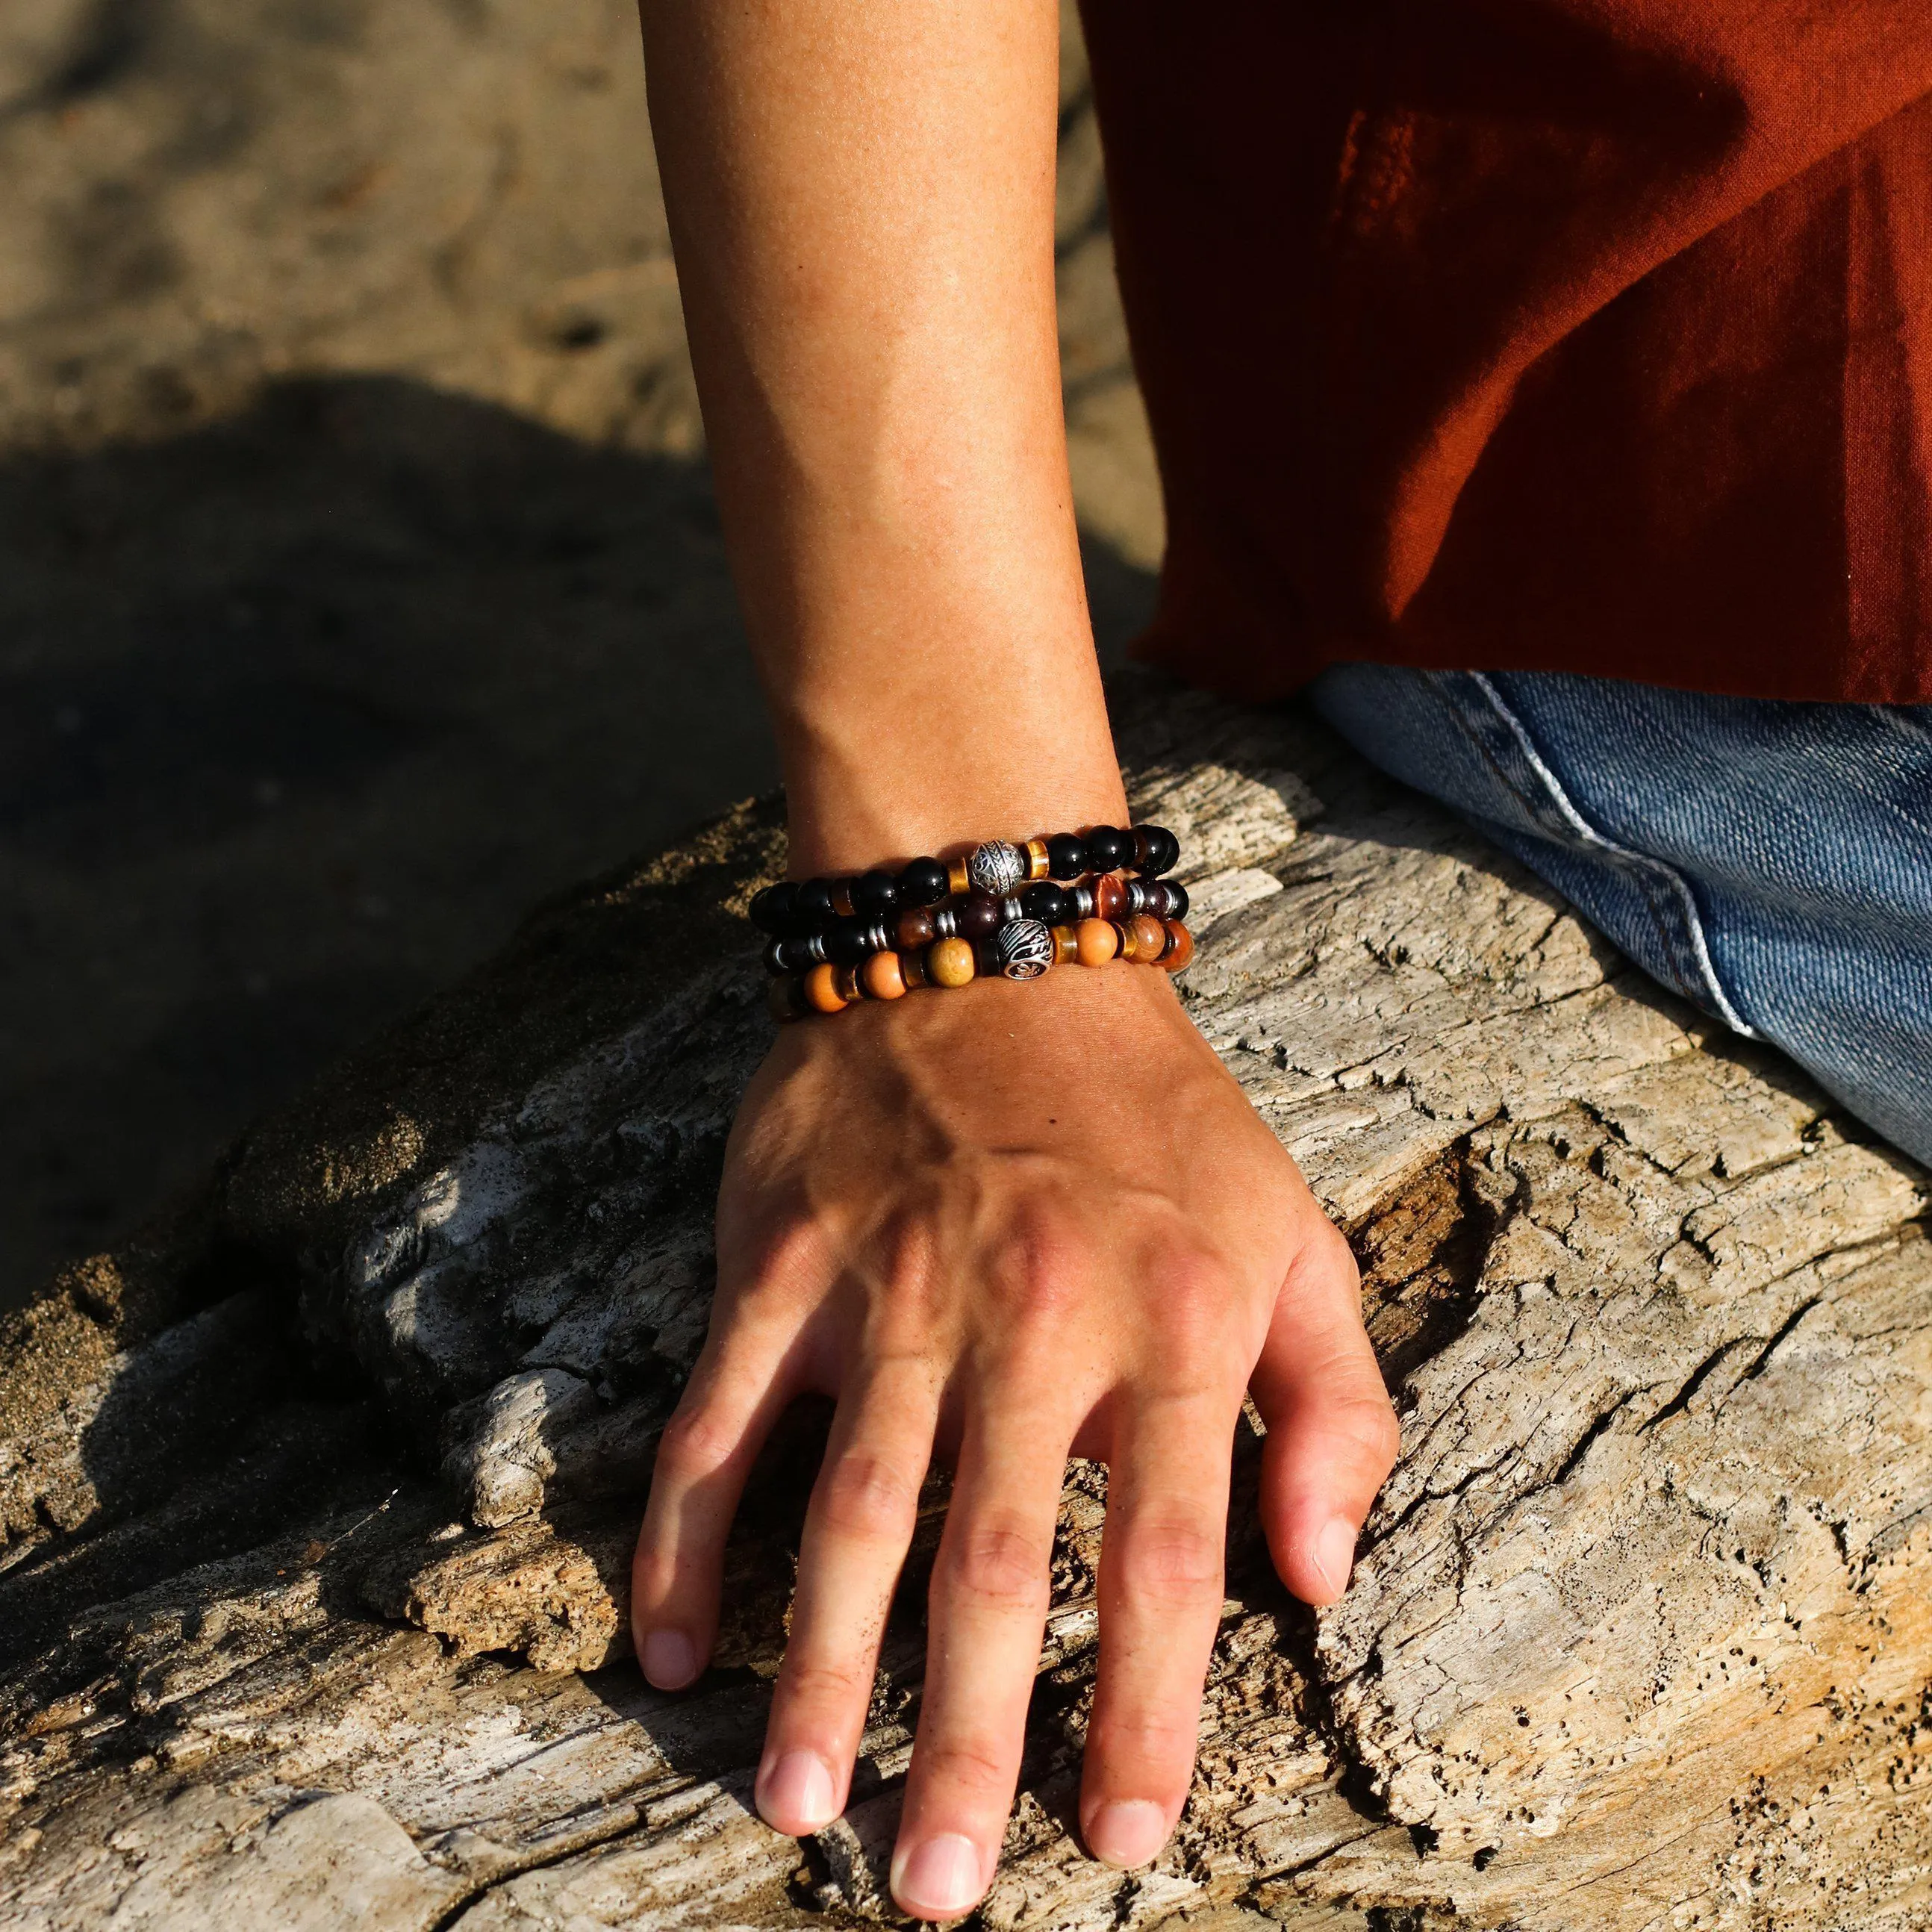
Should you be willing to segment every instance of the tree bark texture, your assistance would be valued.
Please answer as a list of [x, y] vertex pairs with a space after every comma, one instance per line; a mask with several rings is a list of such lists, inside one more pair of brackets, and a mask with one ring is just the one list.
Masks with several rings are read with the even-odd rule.
[[[1352, 1238], [1405, 1443], [1342, 1604], [1312, 1615], [1274, 1582], [1252, 1519], [1255, 1438], [1239, 1443], [1227, 1587], [1192, 1795], [1174, 1844], [1152, 1870], [1123, 1877], [1082, 1856], [1071, 1824], [1093, 1664], [1105, 1471], [1070, 1466], [1022, 1792], [982, 1924], [992, 1928], [1507, 1926], [1550, 1931], [1932, 1926], [1932, 1282], [1926, 1176], [1846, 1119], [1786, 1062], [1658, 993], [1542, 886], [1430, 806], [1381, 781], [1298, 711], [1249, 712], [1138, 679], [1114, 691], [1134, 807], [1182, 835], [1202, 948], [1181, 985], [1192, 1014]], [[820, 1414], [796, 1412], [762, 1466], [734, 1546], [719, 1666], [682, 1696], [646, 1689], [626, 1656], [624, 1571], [656, 1437], [703, 1336], [711, 1286], [710, 1207], [734, 1103], [769, 1036], [744, 904], [784, 863], [780, 812], [766, 800], [539, 910], [499, 958], [247, 1137], [203, 1191], [139, 1241], [70, 1270], [6, 1330], [0, 1395], [4, 1927], [259, 1925], [505, 1932], [848, 1924], [893, 1918], [883, 1877], [920, 1690], [922, 1580], [946, 1500], [935, 1479], [886, 1646], [850, 1810], [803, 1844], [761, 1826], [748, 1801]]]

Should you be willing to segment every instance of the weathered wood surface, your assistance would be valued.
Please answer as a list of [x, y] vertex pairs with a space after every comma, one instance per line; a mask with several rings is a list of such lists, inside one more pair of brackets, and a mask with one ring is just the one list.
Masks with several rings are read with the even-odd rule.
[[[1652, 992], [1546, 891], [1432, 809], [1383, 784], [1296, 713], [1250, 714], [1136, 685], [1120, 700], [1136, 804], [1184, 833], [1204, 943], [1184, 986], [1192, 1013], [1354, 1240], [1406, 1442], [1345, 1604], [1314, 1617], [1273, 1585], [1239, 1489], [1198, 1778], [1176, 1842], [1152, 1871], [1124, 1878], [1083, 1858], [1069, 1829], [1093, 1650], [1102, 1472], [1072, 1468], [1023, 1787], [988, 1927], [1503, 1925], [1541, 1929], [1932, 1926], [1932, 1280], [1924, 1175], [1849, 1124], [1790, 1069]], [[203, 1196], [142, 1244], [74, 1271], [7, 1334], [0, 1404], [5, 1805], [0, 1925], [154, 1928], [234, 1924], [528, 1932], [873, 1921], [919, 1690], [921, 1564], [944, 1503], [937, 1488], [890, 1637], [849, 1817], [802, 1846], [766, 1830], [747, 1808], [802, 1492], [797, 1436], [769, 1460], [735, 1551], [724, 1665], [682, 1697], [649, 1692], [624, 1657], [622, 1570], [654, 1435], [701, 1338], [709, 1290], [709, 1211], [727, 1120], [765, 1037], [758, 970], [734, 914], [782, 855], [776, 811], [752, 806], [669, 854], [543, 910], [499, 961], [246, 1141]]]

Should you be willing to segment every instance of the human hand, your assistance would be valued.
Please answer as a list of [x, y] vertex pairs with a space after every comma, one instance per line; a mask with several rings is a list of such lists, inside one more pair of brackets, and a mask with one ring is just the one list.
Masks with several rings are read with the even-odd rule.
[[1288, 1588], [1313, 1604], [1334, 1601], [1346, 1586], [1358, 1528], [1396, 1454], [1397, 1426], [1362, 1326], [1354, 1262], [1287, 1156], [1186, 1018], [1164, 974], [1126, 964], [1054, 972], [1024, 987], [982, 982], [786, 1028], [748, 1090], [732, 1132], [718, 1211], [718, 1292], [706, 1344], [663, 1438], [634, 1562], [632, 1617], [639, 1658], [653, 1684], [679, 1688], [703, 1670], [716, 1631], [723, 1545], [754, 1456], [787, 1403], [808, 1391], [834, 1396], [837, 1413], [806, 1519], [789, 1636], [756, 1789], [762, 1815], [794, 1835], [821, 1828], [842, 1809], [872, 1688], [878, 1648], [932, 1454], [950, 1460], [956, 1480], [931, 1584], [926, 1684], [891, 1883], [902, 1909], [936, 1920], [968, 1911], [990, 1884], [1013, 1795], [1048, 1601], [1051, 1544], [1069, 1454], [1109, 1465], [1109, 1499], [1099, 1582], [1101, 1649], [1079, 1815], [1089, 1849], [1123, 1868], [1151, 1860], [1169, 1834], [1190, 1784], [1202, 1686], [1219, 1618], [1232, 1436], [1246, 1389], [1267, 1425], [1261, 1503], [1273, 1558]]

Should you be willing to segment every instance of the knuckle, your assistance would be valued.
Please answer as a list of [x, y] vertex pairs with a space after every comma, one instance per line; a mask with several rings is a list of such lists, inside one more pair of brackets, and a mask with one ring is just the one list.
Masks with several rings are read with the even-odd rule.
[[1386, 1472], [1394, 1466], [1401, 1450], [1400, 1424], [1385, 1395], [1378, 1392], [1346, 1396], [1336, 1403], [1332, 1417], [1333, 1425], [1339, 1433], [1360, 1448], [1366, 1459]]
[[1223, 1540], [1199, 1523], [1168, 1520], [1133, 1524], [1129, 1528], [1122, 1556], [1123, 1578], [1129, 1587], [1143, 1594], [1192, 1601], [1221, 1588], [1223, 1566]]
[[1078, 1303], [1088, 1276], [1087, 1245], [1060, 1210], [1035, 1204], [1017, 1215], [1006, 1234], [993, 1269], [995, 1283], [1013, 1317], [1030, 1324], [1051, 1325]]
[[840, 1536], [868, 1540], [903, 1538], [910, 1534], [916, 1507], [917, 1491], [907, 1471], [878, 1455], [854, 1452], [841, 1456], [822, 1476], [814, 1504], [824, 1526]]
[[816, 1659], [802, 1662], [788, 1654], [782, 1666], [787, 1695], [793, 1707], [843, 1709], [856, 1702], [869, 1700], [874, 1683], [874, 1672], [870, 1664], [855, 1659]]
[[739, 1447], [738, 1432], [725, 1427], [717, 1413], [701, 1402], [680, 1407], [666, 1422], [660, 1437], [656, 1464], [658, 1475], [688, 1484], [700, 1482], [718, 1474], [730, 1462]]
[[974, 1798], [1004, 1802], [1015, 1780], [1016, 1767], [988, 1740], [956, 1737], [920, 1741], [917, 1750], [922, 1774], [931, 1784]]
[[988, 1522], [962, 1526], [956, 1535], [950, 1537], [933, 1576], [933, 1591], [979, 1600], [997, 1607], [1033, 1609], [1045, 1602], [1050, 1548], [1037, 1534], [1010, 1522]]

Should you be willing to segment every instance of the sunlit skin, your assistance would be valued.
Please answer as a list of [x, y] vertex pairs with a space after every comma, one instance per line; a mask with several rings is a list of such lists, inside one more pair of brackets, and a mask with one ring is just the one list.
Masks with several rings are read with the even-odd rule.
[[[1154, 968], [1122, 963], [915, 995], [785, 1028], [748, 1092], [733, 1131], [718, 1206], [719, 1291], [709, 1340], [661, 1450], [636, 1557], [632, 1618], [646, 1675], [676, 1689], [703, 1670], [716, 1629], [722, 1547], [753, 1454], [788, 1401], [809, 1390], [836, 1399], [833, 1432], [808, 1516], [796, 1603], [757, 1786], [761, 1814], [782, 1832], [815, 1830], [842, 1808], [920, 1479], [934, 1456], [956, 1472], [930, 1594], [927, 1679], [892, 1881], [901, 1906], [927, 1918], [958, 1917], [985, 1892], [1010, 1807], [1047, 1602], [1048, 1544], [1068, 1454], [1108, 1463], [1099, 1677], [1080, 1808], [1088, 1850], [1124, 1867], [1156, 1856], [1186, 1796], [1202, 1684], [1218, 1615], [1231, 1444], [1244, 1390], [1269, 1426], [1261, 1507], [1283, 1580], [1310, 1603], [1332, 1602], [1346, 1586], [1357, 1530], [1394, 1457], [1396, 1427], [1364, 1334], [1349, 1252]], [[1084, 606], [1061, 422], [1052, 258], [1058, 16], [1043, 0], [645, 0], [652, 111], [721, 506], [788, 784], [796, 876], [1126, 818]]]

